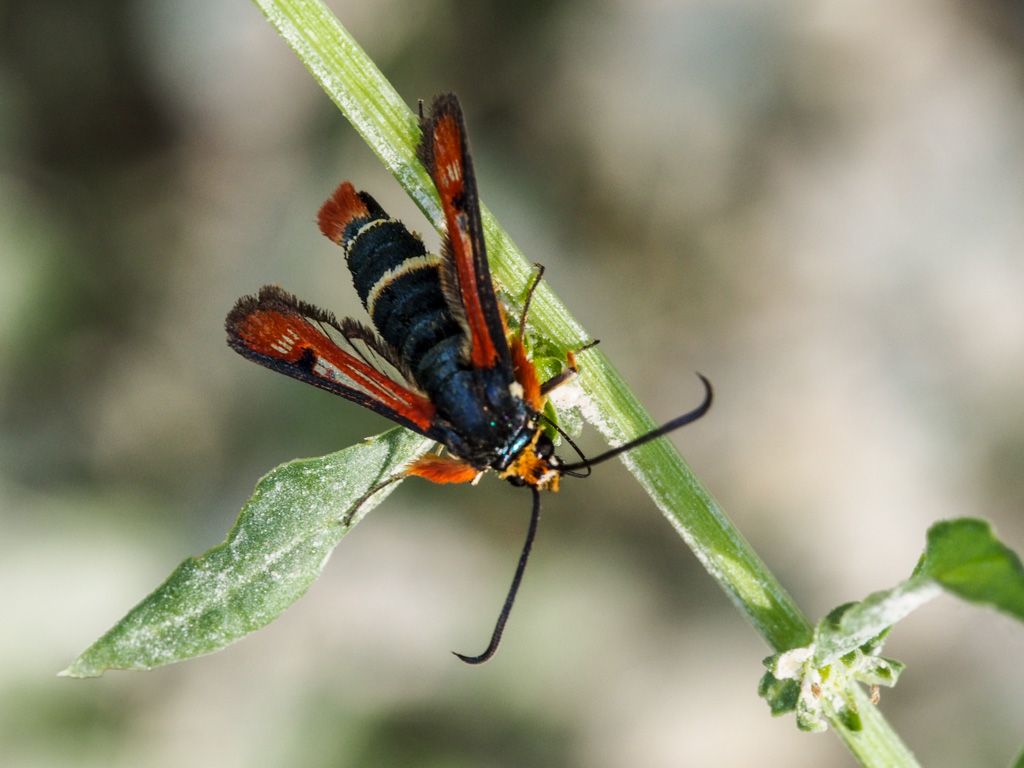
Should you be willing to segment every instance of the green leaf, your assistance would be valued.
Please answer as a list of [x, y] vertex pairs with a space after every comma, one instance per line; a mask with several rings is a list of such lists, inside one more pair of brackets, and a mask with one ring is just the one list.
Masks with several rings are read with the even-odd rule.
[[859, 671], [856, 680], [865, 684], [876, 686], [894, 687], [905, 667], [904, 663], [884, 657], [864, 655], [862, 659]]
[[928, 531], [928, 547], [919, 570], [921, 574], [929, 576], [947, 590], [971, 602], [990, 605], [1019, 619], [1024, 621], [1024, 568], [1018, 555], [1001, 543], [995, 536], [989, 523], [984, 520], [965, 518], [937, 523]]
[[395, 429], [328, 456], [293, 461], [277, 467], [260, 480], [225, 541], [198, 557], [186, 559], [166, 580], [60, 674], [73, 677], [95, 677], [110, 669], [147, 669], [219, 650], [273, 620], [306, 591], [322, 570], [333, 549], [352, 526], [397, 487], [397, 481], [378, 488], [399, 475], [404, 464], [428, 450], [431, 442], [406, 430]]
[[909, 613], [937, 596], [943, 589], [972, 602], [990, 605], [1024, 621], [1024, 568], [1019, 557], [996, 538], [989, 523], [979, 519], [961, 518], [935, 524], [928, 530], [926, 550], [912, 576], [892, 589], [871, 594], [863, 601], [840, 606], [820, 622], [816, 631], [814, 665], [821, 666], [867, 643], [880, 648], [879, 636]]
[[781, 680], [775, 677], [773, 672], [769, 671], [764, 674], [759, 682], [758, 695], [768, 702], [772, 716], [778, 716], [795, 710], [798, 704], [800, 692], [800, 682], [794, 679]]

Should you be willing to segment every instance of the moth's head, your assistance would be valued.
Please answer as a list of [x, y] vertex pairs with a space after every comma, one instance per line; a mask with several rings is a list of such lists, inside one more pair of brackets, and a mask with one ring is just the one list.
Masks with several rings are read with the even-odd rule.
[[499, 477], [506, 479], [514, 486], [528, 486], [543, 490], [557, 491], [560, 475], [559, 467], [560, 461], [554, 454], [554, 445], [550, 437], [540, 427], [535, 427], [530, 440], [501, 473]]

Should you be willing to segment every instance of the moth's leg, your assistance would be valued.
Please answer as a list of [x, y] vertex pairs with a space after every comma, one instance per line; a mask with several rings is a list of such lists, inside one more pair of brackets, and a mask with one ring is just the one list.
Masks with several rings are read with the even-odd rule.
[[526, 323], [530, 306], [534, 293], [540, 282], [545, 271], [544, 265], [535, 262], [534, 267], [536, 271], [528, 288], [519, 321], [518, 333], [521, 338], [525, 338], [525, 331]]
[[575, 350], [566, 350], [566, 368], [543, 383], [540, 388], [541, 395], [546, 395], [554, 389], [575, 377], [578, 373], [579, 369], [576, 359], [576, 354], [583, 351], [591, 348], [597, 345], [600, 341], [595, 339], [587, 343]]

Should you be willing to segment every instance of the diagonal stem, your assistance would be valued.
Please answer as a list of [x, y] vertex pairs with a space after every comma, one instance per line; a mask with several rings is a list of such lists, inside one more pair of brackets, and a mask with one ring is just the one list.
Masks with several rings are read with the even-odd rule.
[[[254, 0], [331, 98], [439, 232], [445, 225], [432, 183], [415, 156], [419, 135], [415, 114], [321, 0]], [[775, 651], [809, 644], [813, 629], [797, 605], [730, 521], [669, 441], [661, 438], [621, 457], [625, 464], [707, 570]], [[579, 381], [595, 407], [590, 419], [610, 443], [620, 444], [653, 428], [655, 424], [602, 351], [592, 348], [583, 353]], [[864, 703], [864, 730], [856, 734], [833, 722], [845, 744], [863, 765], [916, 766], [913, 757], [876, 709]], [[537, 331], [565, 349], [579, 348], [589, 337], [547, 285], [541, 283], [533, 297], [530, 316]], [[530, 282], [531, 265], [484, 206], [483, 221], [493, 276], [512, 291], [520, 291]]]

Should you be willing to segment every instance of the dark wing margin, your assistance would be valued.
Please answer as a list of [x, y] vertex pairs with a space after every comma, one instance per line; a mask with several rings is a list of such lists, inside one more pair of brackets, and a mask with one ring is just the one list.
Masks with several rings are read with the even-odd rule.
[[442, 250], [447, 280], [454, 279], [459, 305], [457, 315], [465, 318], [470, 338], [470, 362], [475, 368], [485, 369], [502, 366], [511, 370], [512, 361], [506, 337], [505, 326], [495, 293], [487, 259], [477, 190], [461, 107], [456, 96], [448, 92], [435, 98], [429, 116], [420, 120], [423, 137], [419, 150], [420, 158], [432, 177], [439, 194], [447, 225], [447, 246]]
[[300, 301], [276, 286], [264, 286], [257, 296], [242, 297], [225, 319], [229, 346], [243, 356], [266, 367], [355, 402], [407, 428], [434, 439], [438, 437], [434, 425], [435, 408], [427, 398], [390, 378], [362, 359], [342, 349], [327, 332], [332, 329], [345, 336], [345, 324], [337, 322], [332, 314]]

